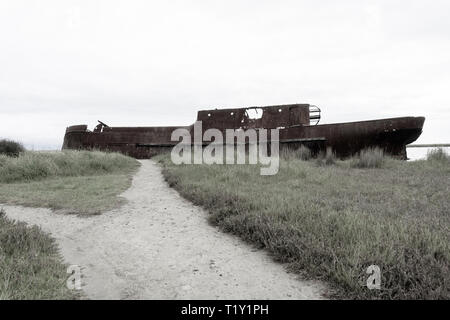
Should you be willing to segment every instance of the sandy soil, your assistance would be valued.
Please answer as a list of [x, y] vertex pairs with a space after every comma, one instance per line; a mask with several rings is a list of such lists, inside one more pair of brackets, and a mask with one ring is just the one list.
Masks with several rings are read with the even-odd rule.
[[324, 287], [321, 283], [302, 280], [292, 273], [288, 273], [282, 265], [274, 262], [264, 251], [254, 249], [237, 238], [221, 232], [207, 223], [207, 213], [184, 199], [166, 184], [157, 165], [152, 160], [145, 160], [134, 179], [131, 188], [121, 195], [129, 201], [123, 206], [98, 216], [88, 217], [60, 214], [47, 209], [26, 208], [13, 206], [3, 206], [10, 218], [36, 224], [56, 238], [66, 263], [82, 266], [83, 289], [88, 298], [95, 299], [321, 299]]

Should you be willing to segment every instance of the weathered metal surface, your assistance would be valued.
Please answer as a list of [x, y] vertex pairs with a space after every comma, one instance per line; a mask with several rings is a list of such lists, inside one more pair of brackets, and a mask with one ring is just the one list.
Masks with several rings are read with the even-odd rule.
[[[320, 119], [320, 108], [307, 104], [294, 104], [263, 107], [204, 110], [198, 112], [197, 121], [202, 121], [202, 133], [208, 129], [214, 128], [223, 132], [227, 129], [245, 129], [253, 128], [280, 129], [280, 148], [297, 148], [303, 145], [309, 146], [315, 154], [330, 148], [340, 157], [350, 156], [365, 148], [372, 147], [380, 147], [387, 153], [401, 158], [406, 159], [406, 145], [412, 143], [420, 136], [425, 118], [421, 117], [407, 117], [343, 123], [316, 125]], [[93, 149], [118, 151], [140, 159], [148, 158], [176, 145], [179, 141], [171, 141], [171, 133], [178, 128], [188, 129], [193, 137], [193, 126], [169, 127], [110, 127], [101, 122], [92, 132], [88, 130], [86, 125], [71, 126], [67, 128], [62, 149]]]

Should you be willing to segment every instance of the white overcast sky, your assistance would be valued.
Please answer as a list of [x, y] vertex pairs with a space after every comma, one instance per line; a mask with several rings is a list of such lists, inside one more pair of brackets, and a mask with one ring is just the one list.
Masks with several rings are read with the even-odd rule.
[[0, 0], [0, 136], [19, 140], [34, 149], [60, 148], [66, 126], [85, 123], [92, 129], [98, 119], [112, 126], [189, 125], [195, 121], [197, 110], [208, 108], [235, 107], [295, 103], [312, 103], [322, 108], [322, 123], [327, 123], [404, 116], [426, 116], [426, 123], [419, 143], [450, 143], [450, 0], [416, 1], [366, 1], [362, 0], [270, 1], [258, 0], [186, 1], [46, 0], [36, 1]]

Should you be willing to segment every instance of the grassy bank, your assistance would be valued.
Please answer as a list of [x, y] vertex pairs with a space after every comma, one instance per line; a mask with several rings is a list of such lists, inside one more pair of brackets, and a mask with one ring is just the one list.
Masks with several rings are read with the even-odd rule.
[[66, 281], [69, 275], [66, 273], [67, 267], [63, 263], [54, 240], [44, 233], [37, 226], [29, 227], [22, 223], [12, 221], [6, 218], [4, 212], [0, 209], [0, 300], [7, 299], [74, 299], [79, 297], [76, 293], [66, 288]]
[[139, 164], [136, 160], [117, 153], [111, 153], [80, 151], [66, 151], [62, 152], [23, 152], [17, 157], [10, 157], [0, 154], [0, 203], [42, 207], [49, 207], [55, 209], [63, 209], [68, 212], [84, 214], [96, 214], [119, 205], [123, 200], [116, 196], [130, 187], [132, 173], [136, 170]]
[[[210, 221], [224, 230], [239, 235], [244, 239], [270, 251], [277, 260], [289, 263], [290, 268], [309, 277], [323, 280], [331, 285], [337, 297], [372, 299], [450, 299], [450, 214], [449, 210], [450, 166], [448, 159], [435, 157], [427, 161], [403, 162], [365, 154], [359, 159], [337, 161], [333, 159], [303, 161], [293, 156], [286, 156], [281, 160], [279, 173], [274, 176], [260, 176], [258, 166], [246, 165], [174, 165], [167, 154], [158, 157], [167, 181], [185, 197], [210, 211]], [[369, 265], [378, 265], [381, 269], [381, 290], [370, 290], [365, 286], [368, 276], [365, 271]]]
[[[50, 152], [29, 152], [21, 150], [20, 152], [0, 154], [0, 203], [63, 209], [67, 212], [82, 214], [96, 214], [119, 205], [123, 200], [117, 196], [130, 186], [132, 173], [136, 170], [139, 164], [136, 160], [116, 153], [109, 153], [78, 151]], [[4, 212], [0, 210], [0, 299], [69, 299], [80, 298], [77, 294], [67, 289], [66, 282], [69, 275], [65, 272], [67, 267], [63, 264], [54, 240], [35, 226], [29, 227], [22, 223], [6, 219]]]

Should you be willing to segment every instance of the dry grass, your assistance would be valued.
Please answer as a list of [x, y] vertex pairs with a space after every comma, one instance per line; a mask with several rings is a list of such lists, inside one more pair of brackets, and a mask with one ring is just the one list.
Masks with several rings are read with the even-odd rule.
[[383, 167], [383, 166], [388, 159], [385, 156], [383, 150], [379, 148], [372, 148], [370, 149], [362, 150], [359, 155], [359, 156], [353, 159], [352, 163], [352, 167], [359, 168], [379, 168]]
[[336, 156], [336, 155], [331, 148], [327, 148], [325, 154], [319, 154], [315, 161], [316, 165], [321, 166], [331, 166], [335, 164], [337, 159]]
[[441, 161], [446, 162], [450, 161], [450, 157], [443, 148], [437, 148], [429, 151], [427, 155], [427, 160], [432, 161]]
[[280, 150], [280, 157], [284, 159], [285, 160], [289, 160], [298, 159], [306, 161], [312, 159], [312, 153], [310, 149], [305, 146], [301, 145], [299, 148], [295, 149], [290, 149], [284, 148]]
[[[205, 208], [211, 213], [210, 221], [224, 230], [240, 236], [244, 239], [270, 251], [276, 259], [288, 263], [293, 270], [313, 278], [325, 280], [334, 288], [336, 297], [371, 299], [450, 299], [450, 214], [449, 209], [450, 167], [447, 161], [426, 161], [406, 162], [389, 159], [379, 168], [352, 168], [354, 160], [338, 161], [333, 159], [334, 164], [319, 166], [313, 161], [302, 161], [293, 157], [289, 160], [281, 158], [279, 174], [272, 176], [260, 176], [258, 166], [246, 165], [173, 165], [168, 155], [160, 155], [159, 159], [168, 183], [188, 199]], [[381, 290], [370, 290], [365, 286], [367, 278], [366, 269], [371, 264], [380, 265], [382, 274]], [[379, 167], [376, 160], [371, 167]]]

